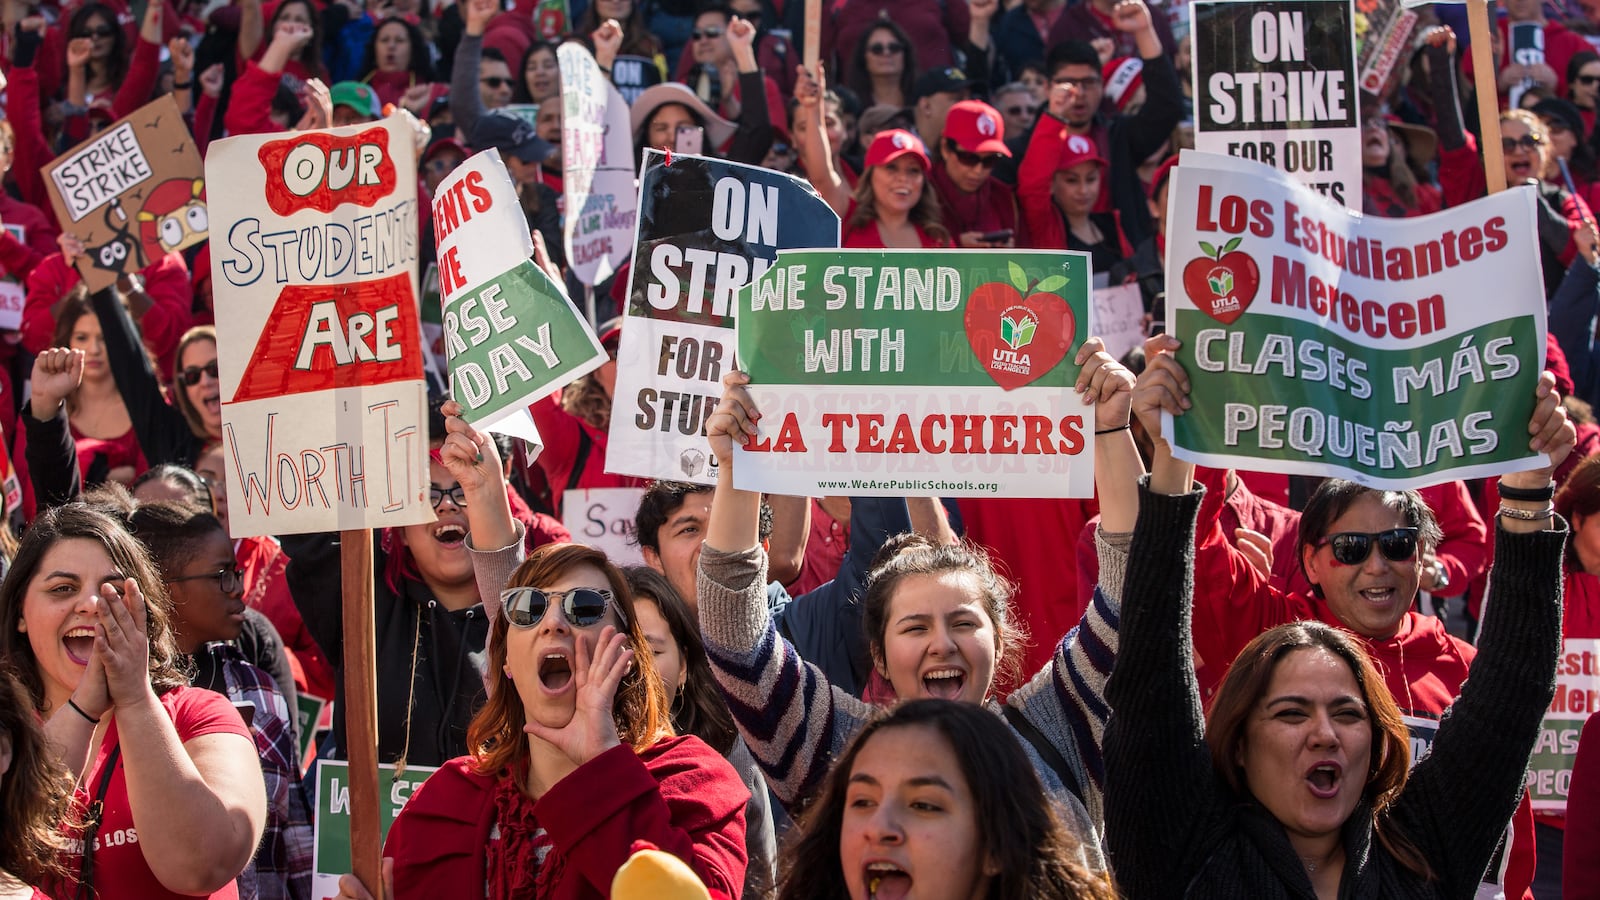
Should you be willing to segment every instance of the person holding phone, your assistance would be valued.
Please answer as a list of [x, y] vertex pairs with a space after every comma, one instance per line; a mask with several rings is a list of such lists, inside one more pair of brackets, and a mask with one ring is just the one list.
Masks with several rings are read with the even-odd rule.
[[965, 100], [953, 104], [947, 113], [938, 149], [938, 161], [928, 174], [937, 194], [945, 224], [959, 246], [966, 248], [1007, 248], [1027, 245], [1016, 238], [1022, 226], [1013, 189], [995, 178], [993, 173], [998, 162], [1013, 155], [1004, 142], [1005, 122], [999, 112], [982, 100]]

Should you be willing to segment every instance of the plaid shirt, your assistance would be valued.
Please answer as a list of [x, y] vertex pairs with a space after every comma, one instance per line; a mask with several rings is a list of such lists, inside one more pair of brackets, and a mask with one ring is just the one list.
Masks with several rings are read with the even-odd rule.
[[270, 674], [247, 662], [240, 650], [232, 644], [219, 642], [205, 645], [196, 652], [197, 686], [219, 691], [236, 703], [247, 701], [255, 705], [251, 729], [255, 740], [265, 782], [268, 805], [267, 825], [254, 859], [238, 879], [240, 900], [311, 900], [313, 837], [310, 813], [300, 787], [300, 772], [286, 704]]

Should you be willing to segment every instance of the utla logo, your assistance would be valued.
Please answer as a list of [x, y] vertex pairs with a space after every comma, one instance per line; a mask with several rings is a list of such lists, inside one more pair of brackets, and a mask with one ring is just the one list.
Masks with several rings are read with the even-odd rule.
[[1238, 250], [1243, 238], [1235, 237], [1219, 248], [1205, 241], [1198, 242], [1204, 255], [1191, 260], [1184, 266], [1182, 278], [1185, 292], [1198, 309], [1222, 324], [1231, 324], [1243, 314], [1255, 297], [1261, 280], [1258, 266], [1252, 256]]
[[1053, 369], [1065, 355], [1075, 335], [1075, 319], [1067, 302], [1055, 293], [1069, 284], [1068, 276], [1056, 274], [1030, 280], [1020, 265], [1011, 261], [1009, 268], [1010, 283], [995, 281], [980, 285], [967, 297], [964, 319], [969, 345], [980, 363], [999, 386], [1008, 391], [1031, 383]]

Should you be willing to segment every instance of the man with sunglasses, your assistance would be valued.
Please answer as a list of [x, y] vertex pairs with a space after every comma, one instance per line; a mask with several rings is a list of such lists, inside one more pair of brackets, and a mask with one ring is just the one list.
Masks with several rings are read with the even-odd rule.
[[993, 176], [996, 163], [1012, 156], [1003, 139], [1004, 125], [1000, 112], [982, 101], [964, 100], [950, 107], [944, 123], [942, 140], [938, 144], [938, 161], [930, 171], [930, 179], [938, 195], [944, 223], [961, 247], [994, 248], [1026, 246], [1026, 242], [1017, 238], [1021, 223], [1013, 190]]
[[[739, 16], [727, 5], [715, 5], [703, 9], [695, 18], [689, 48], [693, 64], [681, 79], [703, 100], [725, 118], [734, 121], [738, 120], [740, 111], [740, 67], [729, 38], [730, 26]], [[770, 117], [775, 127], [787, 130], [784, 99], [777, 83], [764, 73], [762, 77]], [[753, 44], [757, 37], [749, 34], [747, 43]]]

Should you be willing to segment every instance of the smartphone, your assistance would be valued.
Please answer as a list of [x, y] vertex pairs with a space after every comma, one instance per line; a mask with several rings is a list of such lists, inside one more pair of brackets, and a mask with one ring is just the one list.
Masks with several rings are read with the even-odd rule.
[[674, 153], [699, 155], [703, 152], [704, 136], [704, 129], [699, 126], [682, 125], [677, 128], [674, 149]]
[[1012, 238], [1014, 234], [1014, 229], [1003, 229], [985, 233], [979, 236], [980, 240], [987, 243], [1002, 243]]

